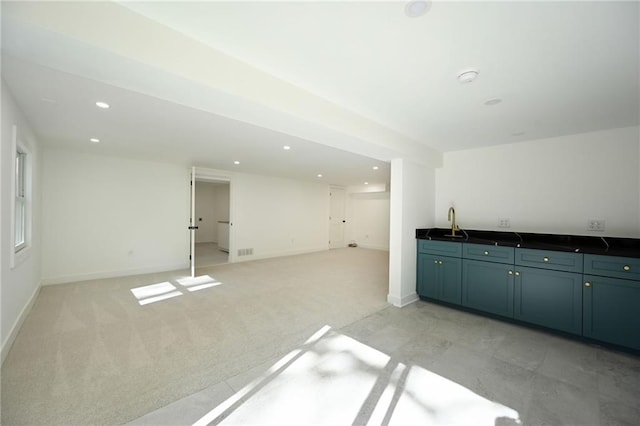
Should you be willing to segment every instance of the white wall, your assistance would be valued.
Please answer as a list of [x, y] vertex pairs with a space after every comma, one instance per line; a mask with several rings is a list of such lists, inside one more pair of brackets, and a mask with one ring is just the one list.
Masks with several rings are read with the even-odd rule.
[[347, 187], [347, 226], [345, 230], [346, 238], [347, 242], [355, 241], [359, 247], [385, 250], [389, 250], [389, 241], [390, 193], [383, 190], [378, 192], [362, 192], [359, 188]]
[[45, 284], [184, 268], [188, 267], [189, 241], [188, 225], [189, 211], [189, 171], [181, 166], [92, 155], [51, 149], [44, 151], [43, 174], [43, 254], [42, 273]]
[[[456, 210], [456, 220], [461, 228], [497, 230], [498, 218], [510, 218], [512, 231], [619, 236], [640, 236], [640, 131], [637, 126], [485, 148], [445, 153], [442, 168], [436, 170], [436, 225], [443, 227], [449, 226], [446, 215], [449, 206], [454, 203]], [[605, 232], [586, 231], [588, 219], [604, 219], [607, 223]]]
[[[214, 216], [216, 223], [219, 221], [229, 221], [230, 215], [230, 184], [223, 184], [215, 187], [214, 196], [215, 200], [214, 211]], [[217, 228], [216, 233], [217, 235]]]
[[[232, 260], [239, 261], [324, 250], [328, 248], [329, 191], [327, 184], [247, 174], [234, 174], [231, 183], [231, 240], [230, 255]], [[237, 257], [237, 250], [253, 248], [253, 255]]]
[[[42, 271], [44, 284], [51, 284], [156, 271], [188, 268], [189, 169], [184, 166], [91, 155], [47, 148], [44, 153], [43, 176], [43, 254]], [[235, 217], [219, 219], [231, 219], [234, 244], [230, 249], [254, 248], [253, 255], [238, 257], [231, 253], [232, 262], [328, 249], [328, 186], [324, 184], [237, 173], [231, 175], [231, 198], [228, 185], [220, 190], [218, 196], [230, 200], [230, 205], [222, 206], [216, 214], [235, 212]]]
[[396, 306], [404, 306], [418, 299], [416, 291], [416, 269], [417, 247], [414, 230], [434, 226], [435, 173], [433, 169], [418, 165], [406, 159], [394, 159], [391, 163], [390, 235], [389, 276], [389, 287], [388, 302]]
[[[13, 341], [40, 288], [41, 248], [41, 177], [40, 173], [41, 149], [25, 118], [16, 105], [3, 80], [2, 82], [1, 151], [0, 175], [1, 189], [0, 243], [2, 247], [0, 283], [0, 321], [2, 352], [2, 360], [4, 360]], [[28, 256], [11, 267], [9, 254], [13, 247], [13, 239], [11, 221], [12, 195], [11, 180], [13, 155], [12, 151], [13, 125], [16, 125], [18, 136], [28, 149], [31, 158], [32, 176], [32, 196], [31, 203], [32, 219], [31, 238]]]
[[195, 233], [196, 243], [213, 242], [217, 242], [217, 224], [214, 213], [215, 207], [215, 184], [206, 182], [200, 182], [196, 181], [195, 196], [196, 200], [195, 205], [196, 214], [195, 220], [195, 224], [198, 228]]

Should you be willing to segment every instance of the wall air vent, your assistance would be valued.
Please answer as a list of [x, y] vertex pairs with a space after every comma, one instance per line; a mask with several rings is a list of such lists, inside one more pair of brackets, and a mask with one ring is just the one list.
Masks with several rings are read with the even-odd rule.
[[253, 255], [253, 248], [246, 248], [244, 249], [238, 249], [237, 254], [239, 256], [244, 256]]

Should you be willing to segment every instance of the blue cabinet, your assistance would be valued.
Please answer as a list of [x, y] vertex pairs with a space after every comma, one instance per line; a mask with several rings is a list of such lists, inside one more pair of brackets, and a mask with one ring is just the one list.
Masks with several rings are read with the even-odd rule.
[[518, 265], [553, 270], [571, 272], [582, 273], [583, 269], [583, 255], [580, 253], [565, 252], [549, 250], [517, 248], [515, 254], [515, 264]]
[[513, 304], [514, 298], [513, 285], [514, 281], [513, 274], [513, 265], [498, 263], [464, 259], [463, 263], [462, 286], [462, 305], [467, 307], [502, 316], [509, 317], [513, 317]]
[[634, 258], [609, 256], [586, 254], [584, 261], [584, 273], [587, 275], [593, 275], [617, 278], [640, 281], [640, 258]]
[[421, 296], [437, 299], [439, 294], [438, 271], [439, 273], [438, 263], [438, 259], [435, 255], [423, 254], [418, 254], [418, 257], [417, 293]]
[[585, 272], [583, 289], [583, 330], [584, 336], [610, 343], [640, 350], [640, 279], [640, 259], [595, 255], [585, 255]]
[[479, 244], [464, 244], [463, 251], [462, 305], [467, 307], [506, 317], [513, 317], [513, 302], [514, 298], [513, 287], [513, 274], [514, 248], [508, 247]]
[[[421, 296], [430, 298], [454, 304], [460, 304], [461, 294], [461, 281], [462, 261], [460, 257], [461, 253], [461, 244], [427, 240], [418, 242], [417, 293]], [[444, 257], [442, 253], [448, 254]]]
[[514, 317], [519, 320], [538, 325], [578, 335], [582, 334], [582, 281], [583, 255], [578, 253], [516, 248], [515, 253], [515, 304]]
[[465, 243], [463, 246], [463, 258], [489, 262], [509, 264], [513, 265], [514, 261], [514, 248], [510, 247], [488, 245], [482, 244]]
[[606, 342], [640, 350], [640, 282], [615, 278], [586, 275], [583, 290], [583, 318], [584, 336]]
[[431, 254], [450, 257], [455, 257], [460, 258], [462, 255], [462, 244], [455, 242], [450, 242], [434, 240], [418, 240], [418, 253], [422, 253]]
[[582, 274], [545, 269], [517, 266], [515, 271], [514, 318], [530, 323], [578, 335], [582, 334]]
[[573, 252], [545, 250], [451, 241], [418, 240], [417, 292], [420, 296], [523, 322], [540, 326], [640, 351], [640, 258], [585, 254]]

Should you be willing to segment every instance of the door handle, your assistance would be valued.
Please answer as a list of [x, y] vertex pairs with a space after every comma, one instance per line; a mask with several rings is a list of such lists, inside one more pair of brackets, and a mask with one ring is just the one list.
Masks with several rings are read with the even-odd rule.
[[191, 230], [199, 229], [199, 227], [197, 226], [189, 226], [188, 229]]

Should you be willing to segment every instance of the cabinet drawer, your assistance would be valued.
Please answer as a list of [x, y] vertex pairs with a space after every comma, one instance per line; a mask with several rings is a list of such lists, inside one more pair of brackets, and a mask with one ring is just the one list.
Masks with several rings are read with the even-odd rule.
[[484, 261], [514, 264], [514, 247], [507, 247], [490, 245], [463, 243], [463, 258]]
[[528, 266], [538, 268], [556, 270], [561, 271], [582, 273], [583, 269], [583, 254], [579, 253], [575, 253], [554, 251], [516, 248], [515, 251], [515, 265]]
[[433, 240], [418, 240], [418, 252], [420, 253], [440, 255], [454, 257], [462, 257], [462, 243], [441, 241]]
[[635, 280], [640, 280], [640, 259], [636, 258], [596, 255], [586, 254], [584, 264], [584, 273], [588, 274]]

